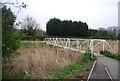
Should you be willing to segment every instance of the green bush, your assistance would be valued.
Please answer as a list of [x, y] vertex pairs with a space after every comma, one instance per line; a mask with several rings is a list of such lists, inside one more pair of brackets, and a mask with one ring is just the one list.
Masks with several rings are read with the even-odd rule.
[[120, 55], [113, 54], [107, 50], [102, 50], [104, 51], [100, 51], [100, 53], [106, 56], [120, 61]]
[[81, 61], [86, 63], [92, 60], [96, 60], [95, 56], [94, 55], [89, 48], [88, 48], [84, 54], [83, 55]]
[[16, 19], [16, 16], [12, 13], [11, 9], [6, 6], [2, 6], [2, 55], [3, 57], [8, 56], [17, 49], [19, 48], [20, 42], [19, 38], [20, 36], [19, 32], [17, 32], [17, 31], [14, 27], [14, 23]]
[[13, 32], [8, 31], [5, 33], [4, 31], [4, 37], [2, 39], [2, 55], [3, 57], [8, 56], [10, 56], [11, 52], [12, 53], [19, 48], [21, 41], [19, 39], [19, 35], [17, 33], [13, 33]]

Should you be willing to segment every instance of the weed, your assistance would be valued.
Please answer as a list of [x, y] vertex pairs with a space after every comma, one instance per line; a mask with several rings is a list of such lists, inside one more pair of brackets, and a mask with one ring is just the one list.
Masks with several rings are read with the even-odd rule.
[[27, 41], [22, 41], [21, 46], [22, 47], [30, 48], [30, 47], [35, 45], [32, 41], [26, 42]]
[[[86, 51], [86, 53], [82, 55], [82, 57], [79, 62], [76, 63], [68, 66], [65, 66], [65, 67], [61, 69], [56, 72], [52, 72], [47, 75], [47, 76], [51, 76], [48, 78], [61, 79], [65, 79], [71, 76], [79, 69], [85, 65], [85, 64], [90, 62], [93, 61], [93, 57], [91, 60], [91, 55], [90, 50], [88, 51]], [[94, 60], [95, 60], [95, 59], [94, 58]]]

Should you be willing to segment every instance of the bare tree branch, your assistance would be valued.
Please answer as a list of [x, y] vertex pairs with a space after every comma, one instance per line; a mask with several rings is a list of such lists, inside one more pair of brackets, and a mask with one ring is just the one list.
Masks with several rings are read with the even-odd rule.
[[12, 1], [14, 0], [9, 0], [5, 2], [1, 1], [0, 3], [0, 7], [4, 5], [11, 5], [18, 8], [26, 8], [28, 6], [26, 4], [22, 2], [22, 4], [17, 1], [19, 0]]

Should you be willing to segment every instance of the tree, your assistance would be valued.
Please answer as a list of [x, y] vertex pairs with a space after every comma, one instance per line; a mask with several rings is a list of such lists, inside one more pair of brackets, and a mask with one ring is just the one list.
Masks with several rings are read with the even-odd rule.
[[47, 32], [46, 30], [47, 35], [54, 36], [73, 36], [86, 37], [88, 33], [88, 26], [86, 23], [79, 21], [80, 22], [75, 21], [67, 20], [60, 21], [62, 20], [55, 18], [50, 19], [47, 23], [47, 27], [46, 25]]
[[94, 29], [89, 29], [88, 32], [88, 36], [91, 37], [98, 37], [98, 30]]
[[10, 54], [11, 53], [16, 50], [19, 46], [20, 42], [18, 39], [18, 34], [14, 33], [14, 25], [13, 27], [16, 17], [12, 12], [10, 8], [8, 8], [5, 6], [3, 6], [2, 9], [2, 56], [4, 57], [5, 56], [9, 56]]
[[39, 24], [37, 24], [37, 23], [32, 17], [28, 16], [27, 16], [24, 20], [21, 25], [22, 32], [26, 34], [28, 36], [35, 36], [36, 32], [37, 28], [38, 30]]
[[47, 31], [46, 31], [48, 35], [50, 35], [54, 36], [60, 34], [61, 34], [62, 31], [60, 30], [61, 28], [61, 20], [54, 18], [52, 19], [50, 19], [47, 23], [47, 28], [46, 26]]

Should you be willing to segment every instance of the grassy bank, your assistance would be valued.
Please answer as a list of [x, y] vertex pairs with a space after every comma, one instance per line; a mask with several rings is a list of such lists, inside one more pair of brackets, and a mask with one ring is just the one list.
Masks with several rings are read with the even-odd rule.
[[69, 50], [57, 47], [46, 45], [45, 43], [36, 41], [23, 41], [20, 48], [16, 51], [17, 52], [10, 57], [8, 58], [3, 58], [3, 79], [38, 79], [71, 79], [75, 78], [86, 79], [92, 66], [93, 62], [93, 60], [89, 57], [91, 56], [90, 53], [81, 54], [80, 52], [76, 52]]
[[92, 68], [93, 62], [94, 61], [90, 61], [87, 63], [85, 63], [81, 61], [78, 62], [74, 64], [69, 66], [65, 66], [65, 67], [55, 72], [52, 72], [47, 74], [47, 78], [52, 79], [79, 79], [77, 78], [82, 79], [87, 79], [88, 76], [91, 68]]
[[71, 65], [67, 66], [66, 66], [63, 68], [59, 70], [54, 72], [50, 72], [47, 76], [49, 77], [47, 78], [54, 79], [77, 79], [75, 78], [83, 79], [87, 79], [88, 76], [91, 68], [93, 64], [94, 59], [95, 61], [95, 57], [93, 58], [91, 58], [91, 54], [90, 51], [87, 51], [87, 52], [83, 54], [79, 61], [80, 62], [77, 62]]
[[34, 79], [44, 79], [46, 78], [45, 74], [48, 74], [46, 73], [51, 72], [63, 67], [71, 65], [77, 62], [78, 62], [81, 57], [82, 54], [78, 53], [80, 52], [76, 52], [60, 48], [47, 45], [46, 44], [42, 42], [24, 41], [23, 43], [22, 41], [21, 47], [16, 51], [18, 55], [13, 54], [11, 57], [7, 58], [3, 58], [3, 79]]
[[102, 50], [104, 51], [100, 51], [100, 53], [108, 57], [112, 58], [116, 60], [119, 60], [120, 62], [120, 55], [113, 54], [107, 50]]

